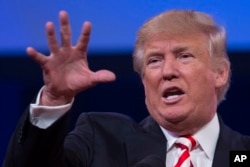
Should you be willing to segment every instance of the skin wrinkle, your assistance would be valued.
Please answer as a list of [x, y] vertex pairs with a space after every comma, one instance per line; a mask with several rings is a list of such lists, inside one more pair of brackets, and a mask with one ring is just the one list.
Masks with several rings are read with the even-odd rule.
[[[150, 113], [159, 124], [170, 131], [179, 135], [193, 134], [212, 119], [216, 111], [218, 100], [216, 90], [224, 84], [226, 83], [227, 79], [223, 72], [215, 71], [213, 67], [207, 46], [208, 38], [204, 35], [199, 33], [189, 34], [184, 34], [181, 36], [172, 35], [164, 33], [159, 33], [151, 36], [151, 40], [146, 42], [144, 46], [144, 51], [143, 55], [145, 55], [142, 71], [143, 71], [142, 79], [145, 91], [146, 98], [145, 101], [148, 109]], [[162, 93], [166, 88], [166, 87], [176, 86], [182, 89], [186, 93], [175, 104], [166, 104], [162, 99]], [[171, 75], [175, 76], [174, 79], [168, 80], [162, 79], [165, 77]], [[154, 56], [156, 57], [152, 64], [147, 60]], [[187, 58], [180, 58], [181, 53], [188, 54]], [[225, 68], [224, 69], [227, 73], [229, 69]], [[190, 127], [187, 130], [186, 127]]]

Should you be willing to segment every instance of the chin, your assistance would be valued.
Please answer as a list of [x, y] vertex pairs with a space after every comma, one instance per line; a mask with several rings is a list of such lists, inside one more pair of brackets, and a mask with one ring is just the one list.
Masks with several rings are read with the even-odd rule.
[[167, 121], [170, 122], [177, 122], [184, 121], [188, 116], [189, 115], [188, 112], [180, 109], [173, 109], [169, 110], [160, 112], [159, 117], [165, 118], [163, 119]]

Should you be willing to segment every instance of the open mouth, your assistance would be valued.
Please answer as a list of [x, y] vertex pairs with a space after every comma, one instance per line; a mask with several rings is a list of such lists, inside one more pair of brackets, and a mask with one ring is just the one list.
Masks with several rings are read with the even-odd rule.
[[166, 89], [163, 93], [163, 97], [168, 100], [170, 100], [175, 99], [184, 94], [184, 91], [181, 89], [177, 87], [173, 87]]

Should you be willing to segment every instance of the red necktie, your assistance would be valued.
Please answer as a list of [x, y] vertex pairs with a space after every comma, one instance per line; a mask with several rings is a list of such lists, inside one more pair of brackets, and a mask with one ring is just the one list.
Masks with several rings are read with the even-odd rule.
[[196, 140], [193, 137], [189, 136], [183, 136], [185, 137], [180, 137], [175, 143], [175, 145], [176, 147], [181, 149], [181, 154], [180, 154], [178, 159], [174, 166], [175, 167], [193, 167], [193, 165], [191, 161], [190, 152], [197, 144]]

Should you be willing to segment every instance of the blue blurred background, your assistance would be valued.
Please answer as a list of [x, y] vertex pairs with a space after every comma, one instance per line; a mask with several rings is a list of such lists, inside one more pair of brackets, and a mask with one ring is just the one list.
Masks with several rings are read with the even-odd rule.
[[216, 21], [227, 29], [228, 35], [228, 51], [232, 64], [232, 71], [233, 73], [231, 87], [226, 100], [219, 107], [219, 112], [224, 120], [230, 127], [243, 133], [250, 135], [250, 129], [249, 118], [250, 116], [248, 103], [250, 90], [250, 32], [250, 1], [244, 0], [239, 1], [229, 0], [211, 0], [207, 1], [193, 0], [110, 0], [103, 1], [97, 0], [76, 0], [72, 1], [60, 0], [45, 0], [41, 1], [27, 0], [0, 0], [0, 16], [1, 20], [0, 35], [0, 110], [0, 164], [2, 163], [9, 139], [15, 127], [19, 117], [37, 93], [43, 84], [41, 71], [39, 66], [27, 57], [25, 50], [27, 46], [32, 46], [45, 54], [49, 53], [46, 41], [44, 26], [47, 21], [53, 21], [58, 29], [58, 13], [61, 9], [69, 12], [73, 33], [73, 41], [75, 43], [80, 32], [83, 21], [91, 21], [93, 25], [92, 35], [89, 47], [89, 61], [91, 69], [96, 70], [104, 68], [114, 71], [117, 76], [117, 81], [113, 83], [99, 85], [77, 96], [74, 106], [74, 111], [72, 117], [71, 127], [73, 127], [75, 120], [80, 113], [85, 111], [96, 110], [118, 112], [129, 115], [138, 121], [147, 115], [144, 103], [144, 95], [139, 76], [133, 72], [131, 61], [131, 56], [136, 33], [139, 27], [149, 18], [163, 11], [174, 8], [183, 9], [192, 9], [202, 11], [212, 15]]

